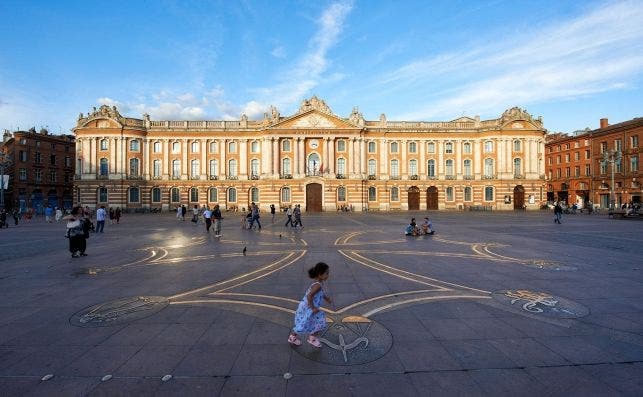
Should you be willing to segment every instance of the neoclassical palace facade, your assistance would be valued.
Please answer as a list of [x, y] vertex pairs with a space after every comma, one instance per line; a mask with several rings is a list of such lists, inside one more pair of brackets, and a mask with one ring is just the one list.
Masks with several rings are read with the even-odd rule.
[[313, 97], [304, 101], [295, 115], [283, 117], [273, 106], [262, 120], [251, 121], [244, 115], [237, 121], [155, 121], [145, 115], [140, 119], [123, 117], [115, 107], [102, 106], [86, 115], [80, 114], [75, 128], [77, 161], [75, 179], [76, 198], [79, 204], [93, 207], [102, 205], [132, 209], [143, 208], [173, 209], [180, 205], [219, 205], [228, 210], [242, 209], [254, 200], [264, 211], [272, 204], [278, 207], [299, 204], [307, 211], [332, 211], [348, 207], [356, 211], [379, 210], [537, 209], [546, 198], [544, 191], [544, 129], [540, 118], [535, 118], [520, 108], [508, 109], [497, 119], [487, 120], [465, 117], [445, 122], [389, 121], [383, 113], [376, 121], [366, 121], [356, 108], [346, 119], [335, 115], [323, 100]]

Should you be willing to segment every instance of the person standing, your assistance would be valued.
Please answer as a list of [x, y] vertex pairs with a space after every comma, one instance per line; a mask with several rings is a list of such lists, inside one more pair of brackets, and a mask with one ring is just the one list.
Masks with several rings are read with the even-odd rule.
[[221, 227], [222, 217], [219, 205], [215, 205], [212, 215], [212, 218], [214, 218], [214, 227], [215, 237], [221, 237]]
[[47, 223], [52, 223], [53, 210], [48, 204], [47, 207], [45, 209], [45, 219]]
[[185, 205], [181, 205], [180, 212], [181, 210], [181, 220], [183, 221], [185, 220], [185, 216], [187, 212], [187, 209]]
[[16, 208], [14, 208], [12, 212], [12, 215], [14, 219], [14, 225], [17, 226], [18, 226], [19, 220], [19, 210]]
[[96, 229], [96, 233], [103, 233], [105, 223], [106, 213], [105, 206], [101, 206], [96, 212], [96, 218], [97, 222]]
[[290, 223], [291, 227], [295, 227], [292, 217], [293, 215], [293, 210], [291, 205], [289, 205], [287, 210], [286, 212], [287, 218], [287, 222], [285, 223], [285, 227], [287, 227]]
[[301, 226], [302, 229], [303, 227], [303, 225], [301, 219], [301, 209], [299, 204], [297, 204], [293, 212], [295, 219], [294, 226], [292, 227], [297, 227], [297, 225]]
[[82, 207], [78, 206], [72, 209], [71, 214], [65, 217], [67, 221], [67, 236], [69, 239], [69, 250], [71, 253], [72, 258], [77, 258], [80, 256], [88, 256], [85, 252], [86, 248], [86, 239], [83, 227], [85, 221], [82, 215], [83, 212]]
[[206, 232], [210, 233], [209, 232], [210, 228], [212, 224], [212, 218], [211, 220], [212, 214], [212, 212], [209, 207], [205, 207], [204, 211], [203, 212], [203, 216], [205, 223], [206, 228]]
[[196, 225], [194, 226], [198, 225], [199, 215], [199, 209], [198, 205], [195, 204], [193, 207], [192, 212], [192, 222]]
[[276, 211], [275, 205], [273, 204], [271, 204], [270, 207], [270, 211], [272, 219], [272, 223], [274, 223]]
[[115, 211], [115, 219], [117, 224], [119, 223], [121, 215], [121, 211], [120, 207], [117, 207]]
[[55, 218], [56, 222], [60, 222], [63, 216], [63, 213], [61, 209], [57, 207], [56, 206], [55, 213]]
[[109, 212], [109, 216], [110, 224], [114, 224], [115, 213], [114, 208], [111, 208], [110, 206]]
[[560, 224], [561, 224], [561, 220], [563, 211], [562, 207], [560, 204], [560, 202], [557, 202], [556, 206], [554, 208], [554, 222]]

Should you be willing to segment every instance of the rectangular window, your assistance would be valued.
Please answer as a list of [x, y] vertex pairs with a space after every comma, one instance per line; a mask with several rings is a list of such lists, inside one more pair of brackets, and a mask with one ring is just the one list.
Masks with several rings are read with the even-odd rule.
[[448, 154], [452, 154], [453, 152], [453, 143], [449, 142], [445, 143], [445, 153]]
[[129, 202], [134, 203], [138, 203], [139, 201], [139, 189], [137, 188], [130, 188], [129, 191]]
[[71, 167], [71, 157], [67, 156], [65, 158], [65, 167]]
[[570, 154], [568, 153], [566, 154], [565, 155], [565, 162], [568, 163], [570, 162]]
[[630, 137], [630, 147], [633, 148], [637, 148], [638, 146], [638, 136], [636, 135]]
[[607, 150], [607, 142], [601, 142], [600, 145], [600, 151], [601, 155], [603, 153]]
[[615, 150], [620, 151], [622, 150], [622, 144], [620, 139], [616, 139], [614, 142], [614, 146]]
[[210, 142], [209, 147], [210, 154], [211, 153], [216, 153], [217, 151], [217, 142]]
[[586, 176], [590, 176], [591, 174], [591, 165], [587, 164], [586, 166], [585, 164], [585, 174]]
[[52, 182], [56, 182], [57, 180], [57, 174], [55, 170], [50, 170], [50, 181]]
[[620, 159], [614, 163], [615, 165], [615, 172], [619, 172], [618, 173], [622, 172], [622, 160]]
[[463, 152], [466, 154], [471, 154], [471, 144], [469, 143], [464, 143], [463, 146]]
[[19, 158], [21, 162], [27, 162], [27, 152], [25, 151], [20, 151], [19, 154]]
[[575, 172], [575, 177], [579, 177], [580, 175], [580, 166], [575, 166], [574, 171], [575, 169], [574, 174]]
[[427, 152], [432, 154], [435, 153], [435, 143], [433, 142], [429, 142], [427, 146]]
[[416, 153], [417, 151], [417, 144], [414, 142], [410, 142], [409, 145], [409, 153]]
[[585, 150], [585, 159], [590, 159], [590, 150]]
[[228, 143], [228, 152], [231, 153], [236, 153], [236, 142], [232, 142]]
[[139, 151], [140, 149], [140, 145], [138, 140], [132, 140], [130, 143], [130, 151]]
[[580, 152], [575, 152], [574, 157], [576, 161], [580, 160]]
[[108, 148], [108, 141], [106, 139], [102, 139], [100, 142], [100, 150], [107, 150]]
[[42, 170], [38, 169], [37, 169], [35, 170], [34, 171], [34, 178], [36, 182], [42, 182]]
[[251, 153], [258, 153], [259, 151], [259, 142], [257, 141], [253, 141], [251, 144]]
[[160, 153], [161, 151], [161, 143], [159, 142], [154, 142], [153, 145], [153, 152], [156, 153]]
[[375, 153], [376, 151], [376, 146], [375, 142], [368, 142], [368, 152], [371, 153]]
[[35, 152], [34, 160], [36, 164], [40, 164], [42, 163], [41, 154], [40, 152]]
[[493, 201], [493, 195], [494, 193], [493, 188], [492, 186], [489, 186], [485, 187], [485, 201]]
[[50, 156], [50, 164], [52, 165], [56, 165], [56, 156], [57, 155], [53, 154], [51, 155]]
[[638, 155], [635, 155], [630, 158], [630, 171], [633, 172], [637, 172], [638, 170]]
[[556, 162], [558, 164], [562, 163], [561, 162], [561, 156], [559, 155], [557, 155]]
[[570, 177], [571, 173], [570, 175], [570, 167], [566, 167], [565, 172], [566, 177]]
[[346, 149], [346, 142], [343, 140], [338, 140], [337, 143], [337, 151], [342, 152], [344, 152]]
[[289, 152], [291, 150], [290, 147], [290, 141], [288, 140], [283, 140], [282, 145], [282, 151], [287, 152]]
[[19, 180], [24, 181], [28, 180], [27, 179], [27, 169], [25, 168], [20, 168], [19, 173]]
[[561, 169], [557, 169], [556, 172], [556, 174], [557, 178], [561, 178]]
[[486, 153], [490, 153], [493, 152], [493, 142], [491, 141], [485, 141], [484, 146], [484, 150]]

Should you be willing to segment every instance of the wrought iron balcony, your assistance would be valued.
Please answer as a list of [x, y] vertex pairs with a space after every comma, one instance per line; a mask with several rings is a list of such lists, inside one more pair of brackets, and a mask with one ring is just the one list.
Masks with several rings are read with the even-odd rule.
[[227, 175], [226, 179], [229, 180], [238, 180], [238, 176], [236, 175]]
[[524, 175], [520, 174], [514, 174], [514, 179], [524, 179]]
[[368, 180], [375, 180], [377, 179], [376, 175], [370, 174], [372, 175], [368, 175]]
[[463, 175], [463, 179], [466, 180], [473, 180], [474, 178], [474, 176], [472, 175]]
[[159, 175], [156, 175], [152, 176], [152, 179], [155, 180], [161, 180], [162, 178], [163, 177]]
[[74, 175], [74, 180], [80, 180], [82, 179], [81, 175]]
[[427, 178], [430, 180], [436, 180], [437, 178], [437, 176], [433, 175], [429, 175]]
[[190, 175], [189, 178], [191, 180], [198, 180], [200, 179], [200, 175]]
[[126, 179], [131, 180], [141, 180], [143, 179], [142, 175], [128, 175], [127, 174]]
[[209, 180], [217, 180], [219, 179], [217, 175], [209, 175]]
[[445, 180], [455, 180], [455, 176], [453, 175], [445, 175]]
[[101, 180], [105, 180], [108, 179], [108, 175], [106, 174], [99, 174], [97, 177], [97, 179]]
[[417, 180], [419, 179], [418, 175], [411, 175], [410, 178], [410, 180]]
[[292, 174], [281, 174], [280, 177], [280, 179], [293, 179], [293, 178]]
[[172, 180], [179, 180], [181, 179], [180, 175], [171, 175], [170, 178]]
[[486, 174], [481, 178], [486, 179], [494, 179], [497, 177], [493, 174]]
[[258, 174], [251, 174], [249, 177], [250, 180], [259, 180], [260, 178]]
[[340, 173], [336, 174], [336, 179], [344, 179], [347, 177], [343, 174], [338, 174]]
[[308, 171], [306, 172], [306, 176], [323, 176], [323, 173], [321, 171], [317, 170], [313, 171]]

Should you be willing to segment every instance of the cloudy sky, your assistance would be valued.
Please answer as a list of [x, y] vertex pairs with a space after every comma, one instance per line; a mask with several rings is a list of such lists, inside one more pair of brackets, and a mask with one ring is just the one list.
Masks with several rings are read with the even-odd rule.
[[238, 119], [243, 112], [251, 119], [259, 119], [271, 104], [277, 106], [283, 116], [294, 113], [303, 99], [315, 95], [325, 100], [335, 113], [346, 118], [355, 106], [371, 121], [384, 112], [389, 120], [447, 121], [464, 115], [495, 119], [506, 109], [517, 105], [542, 118], [549, 131], [570, 132], [588, 127], [597, 129], [600, 118], [607, 117], [612, 124], [643, 115], [643, 1], [562, 1], [558, 0], [488, 1], [442, 0], [358, 1], [201, 0], [53, 1], [2, 0], [0, 8], [0, 128], [12, 130], [46, 126], [54, 133], [69, 133], [79, 114], [101, 104], [117, 105], [122, 114], [136, 118], [148, 112], [153, 119], [198, 120]]

